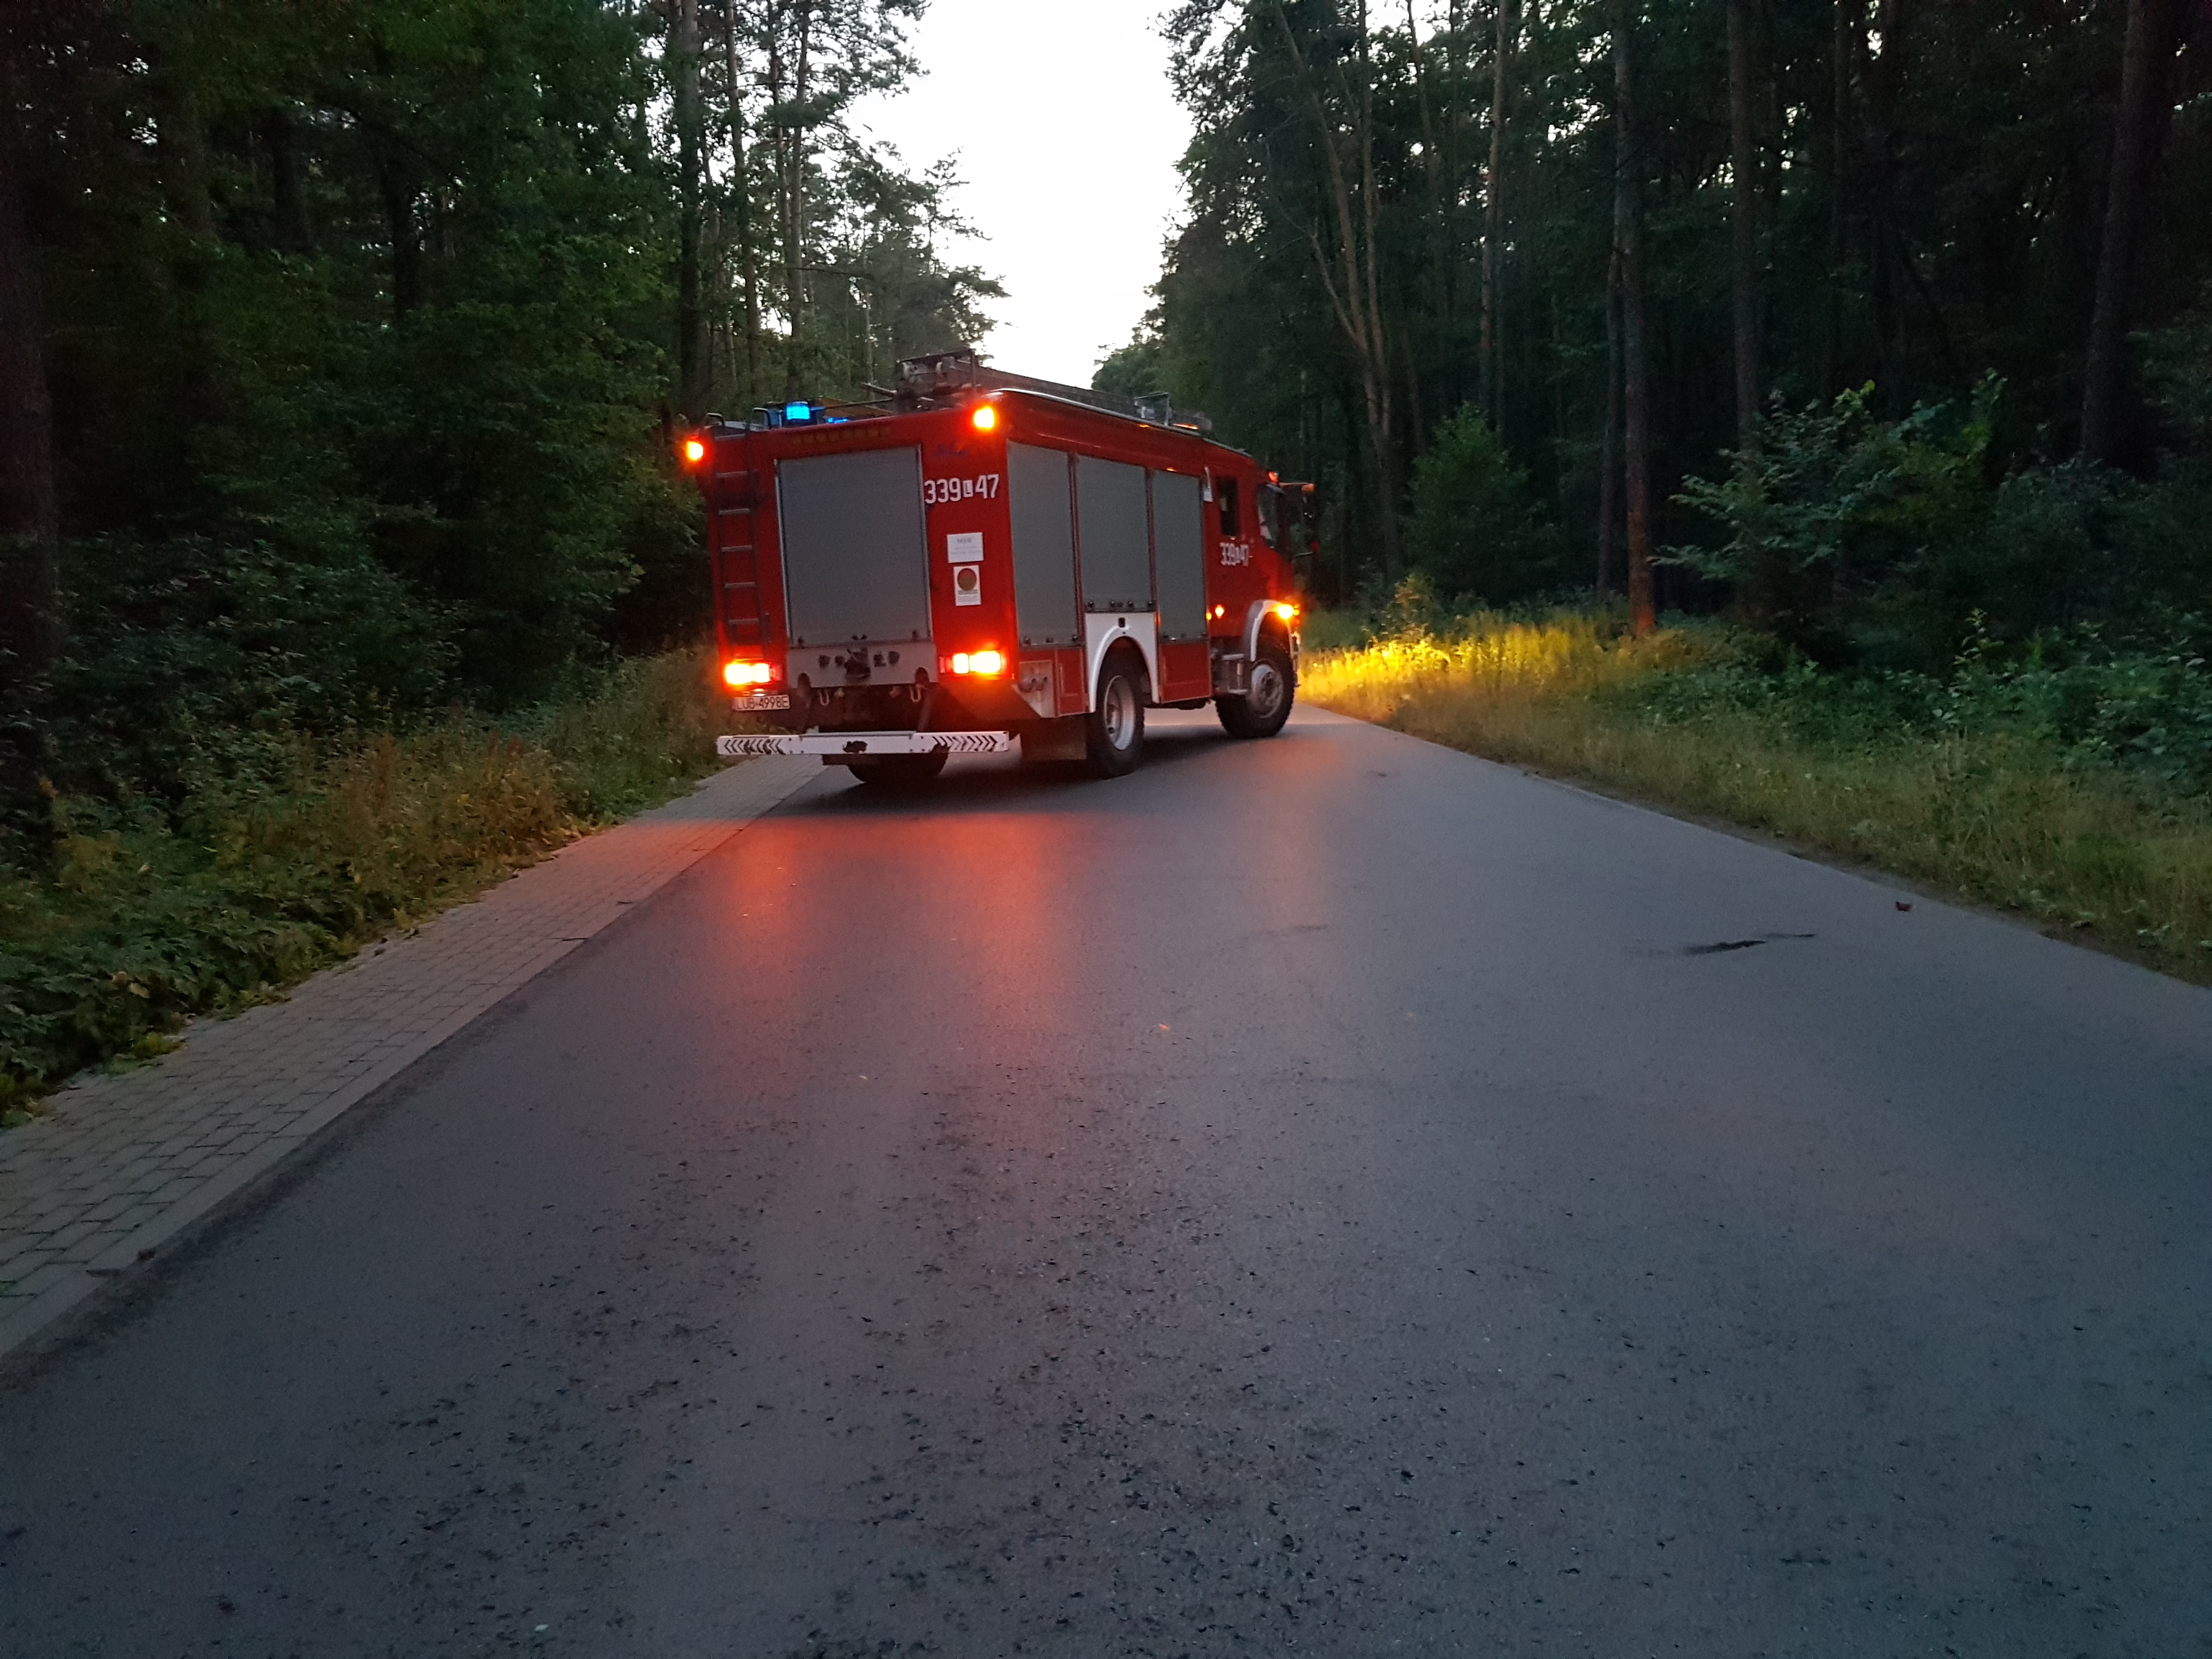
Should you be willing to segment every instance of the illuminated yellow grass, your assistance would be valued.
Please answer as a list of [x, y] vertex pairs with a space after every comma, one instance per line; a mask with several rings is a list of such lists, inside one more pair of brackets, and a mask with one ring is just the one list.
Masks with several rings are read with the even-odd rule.
[[1409, 703], [1441, 698], [1482, 702], [1516, 702], [1623, 686], [1650, 672], [1688, 665], [1699, 654], [1686, 635], [1662, 631], [1640, 642], [1614, 638], [1597, 622], [1570, 618], [1540, 623], [1496, 621], [1450, 639], [1413, 638], [1309, 656], [1301, 666], [1301, 691], [1310, 700], [1345, 714], [1389, 725]]
[[1726, 707], [1662, 719], [1625, 694], [1642, 678], [1693, 665], [1700, 652], [1694, 638], [1663, 633], [1638, 644], [1609, 641], [1596, 626], [1571, 623], [1486, 626], [1464, 641], [1402, 642], [1317, 655], [1303, 667], [1301, 693], [1320, 705], [1485, 757], [1590, 781], [1641, 799], [1776, 834], [1807, 847], [1869, 863], [2034, 919], [2198, 982], [2212, 982], [2212, 803], [2111, 769], [2074, 765], [2055, 744], [2004, 731], [1932, 735], [1868, 728], [1838, 738], [1805, 739], [1758, 710]]

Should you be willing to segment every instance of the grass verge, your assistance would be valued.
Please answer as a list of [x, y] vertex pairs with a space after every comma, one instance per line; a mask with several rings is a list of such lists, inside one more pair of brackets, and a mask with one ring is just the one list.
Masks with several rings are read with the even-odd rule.
[[42, 868], [0, 870], [0, 1113], [17, 1122], [40, 1095], [85, 1065], [158, 1055], [188, 1016], [230, 1012], [270, 997], [385, 934], [416, 925], [580, 836], [664, 800], [715, 765], [712, 741], [728, 722], [702, 653], [682, 653], [629, 663], [584, 695], [495, 723], [459, 712], [401, 733], [364, 733], [331, 745], [287, 731], [239, 737], [176, 803], [52, 799], [52, 859]]
[[1315, 703], [1473, 753], [1591, 782], [1648, 801], [1773, 833], [1805, 848], [1878, 866], [2039, 922], [2199, 983], [2212, 983], [2212, 801], [2195, 778], [2129, 763], [2130, 750], [2098, 738], [2095, 708], [2069, 726], [2029, 680], [1966, 664], [1949, 683], [1899, 675], [1850, 678], [1796, 666], [1769, 673], [1748, 665], [1741, 642], [1721, 629], [1672, 629], [1632, 641], [1600, 621], [1570, 617], [1534, 623], [1474, 618], [1445, 638], [1415, 636], [1314, 653], [1303, 668], [1302, 693]]

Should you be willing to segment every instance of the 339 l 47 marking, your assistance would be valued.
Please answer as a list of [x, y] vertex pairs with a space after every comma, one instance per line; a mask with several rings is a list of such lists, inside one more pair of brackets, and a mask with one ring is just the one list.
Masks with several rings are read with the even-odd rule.
[[922, 487], [925, 504], [932, 506], [975, 499], [994, 500], [1000, 493], [1001, 475], [994, 472], [971, 477], [925, 479]]

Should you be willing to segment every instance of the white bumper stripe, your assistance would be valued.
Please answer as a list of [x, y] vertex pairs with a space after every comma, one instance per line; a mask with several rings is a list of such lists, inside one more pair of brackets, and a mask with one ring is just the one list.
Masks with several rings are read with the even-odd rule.
[[989, 754], [1012, 750], [1018, 742], [1012, 732], [819, 732], [795, 735], [719, 737], [716, 751], [722, 757], [779, 755], [813, 755], [817, 756], [929, 754], [941, 750], [950, 754]]

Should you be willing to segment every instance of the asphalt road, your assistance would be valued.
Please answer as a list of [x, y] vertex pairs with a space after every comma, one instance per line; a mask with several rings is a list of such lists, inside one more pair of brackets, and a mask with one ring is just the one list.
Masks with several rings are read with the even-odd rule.
[[1102, 784], [960, 762], [927, 796], [889, 799], [827, 776], [416, 1068], [285, 1189], [151, 1279], [135, 1304], [0, 1395], [0, 1654], [805, 1656], [809, 1655], [2212, 1655], [2212, 994], [1765, 848], [1352, 723], [1304, 714], [1277, 741], [1231, 744], [1199, 715], [1160, 726], [1145, 771]]

